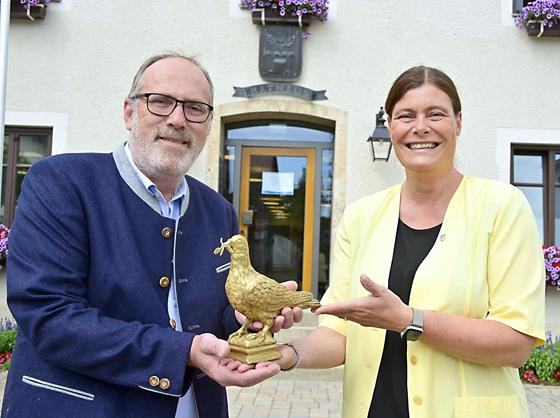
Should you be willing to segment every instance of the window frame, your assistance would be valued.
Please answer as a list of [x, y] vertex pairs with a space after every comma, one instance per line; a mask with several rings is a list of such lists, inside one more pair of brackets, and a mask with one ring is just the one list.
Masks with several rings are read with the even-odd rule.
[[3, 153], [8, 157], [2, 163], [2, 170], [6, 165], [6, 178], [2, 180], [5, 190], [2, 190], [4, 197], [4, 216], [3, 223], [9, 227], [14, 219], [18, 196], [16, 196], [17, 171], [18, 167], [27, 166], [26, 164], [18, 164], [19, 146], [21, 136], [47, 136], [47, 148], [48, 156], [52, 155], [53, 129], [49, 127], [13, 126], [6, 125], [4, 134], [7, 139], [8, 151]]
[[528, 183], [514, 182], [514, 155], [536, 155], [542, 157], [542, 164], [543, 170], [542, 177], [543, 199], [543, 244], [547, 246], [555, 245], [555, 229], [560, 228], [560, 224], [555, 226], [556, 221], [555, 214], [556, 209], [555, 204], [555, 198], [556, 188], [560, 186], [555, 180], [555, 155], [560, 153], [560, 145], [528, 144], [511, 144], [510, 163], [510, 183], [516, 187], [523, 186], [536, 186], [536, 183]]
[[524, 7], [533, 0], [513, 0], [512, 3], [512, 11], [514, 16], [518, 14], [521, 10]]

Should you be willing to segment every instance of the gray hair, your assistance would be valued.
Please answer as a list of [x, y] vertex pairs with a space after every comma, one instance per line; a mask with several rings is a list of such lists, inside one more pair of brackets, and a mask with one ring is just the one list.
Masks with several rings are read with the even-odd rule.
[[208, 83], [210, 92], [210, 105], [213, 102], [214, 90], [212, 81], [208, 72], [197, 60], [194, 56], [189, 56], [176, 52], [168, 52], [156, 55], [150, 57], [144, 61], [138, 70], [133, 80], [131, 88], [128, 97], [131, 98], [138, 93], [138, 89], [142, 82], [142, 77], [147, 68], [159, 61], [168, 58], [179, 58], [190, 62], [200, 69], [204, 75]]

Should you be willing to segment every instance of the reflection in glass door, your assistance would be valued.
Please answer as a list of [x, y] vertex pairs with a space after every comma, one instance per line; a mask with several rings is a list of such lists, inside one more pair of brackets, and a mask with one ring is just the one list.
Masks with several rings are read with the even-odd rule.
[[298, 281], [298, 289], [311, 290], [311, 272], [313, 229], [315, 150], [306, 148], [288, 148], [244, 147], [242, 153], [242, 166], [240, 192], [240, 230], [248, 239], [252, 266], [259, 272], [279, 281], [293, 280]]

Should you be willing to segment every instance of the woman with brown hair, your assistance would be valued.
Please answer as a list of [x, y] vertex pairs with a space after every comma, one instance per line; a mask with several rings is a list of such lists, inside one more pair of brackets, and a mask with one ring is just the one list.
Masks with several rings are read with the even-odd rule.
[[388, 116], [388, 127], [397, 157], [405, 169], [406, 177], [403, 183], [362, 199], [348, 206], [338, 227], [330, 286], [316, 312], [321, 315], [319, 328], [304, 338], [282, 347], [281, 368], [289, 369], [293, 367], [322, 368], [345, 364], [343, 418], [423, 417], [427, 418], [452, 417], [528, 417], [527, 403], [517, 370], [527, 359], [534, 345], [542, 344], [544, 336], [544, 270], [539, 238], [532, 210], [521, 192], [509, 184], [462, 175], [454, 165], [456, 145], [462, 126], [461, 104], [455, 85], [447, 75], [434, 68], [420, 66], [408, 69], [396, 79], [388, 95], [385, 106]]

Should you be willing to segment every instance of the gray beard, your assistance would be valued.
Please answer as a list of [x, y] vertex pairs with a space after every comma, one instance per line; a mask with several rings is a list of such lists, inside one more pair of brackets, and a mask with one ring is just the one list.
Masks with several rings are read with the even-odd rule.
[[[185, 175], [201, 152], [204, 146], [204, 142], [197, 142], [190, 131], [181, 131], [167, 127], [156, 126], [150, 133], [147, 138], [138, 138], [138, 131], [136, 119], [134, 118], [131, 129], [130, 139], [131, 153], [134, 148], [133, 154], [134, 160], [139, 169], [149, 178], [153, 180], [162, 176], [171, 177], [180, 177]], [[162, 150], [154, 146], [160, 136], [170, 136], [183, 139], [191, 145], [185, 153]]]

